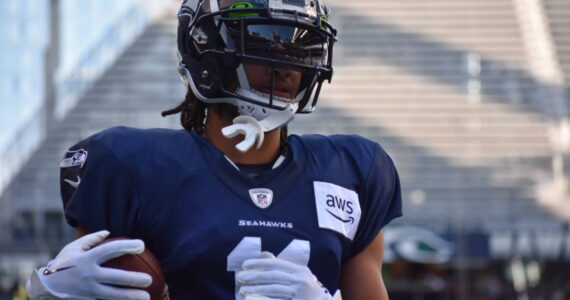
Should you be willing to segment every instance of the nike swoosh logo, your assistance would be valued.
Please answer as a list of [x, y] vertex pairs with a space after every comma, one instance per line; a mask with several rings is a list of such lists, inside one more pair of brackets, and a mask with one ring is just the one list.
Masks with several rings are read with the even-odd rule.
[[336, 215], [327, 209], [326, 211], [330, 214], [335, 218], [339, 220], [344, 223], [349, 223], [349, 221], [352, 225], [354, 222], [354, 218], [352, 217], [350, 217], [347, 219], [346, 220]]
[[46, 269], [43, 271], [43, 275], [45, 275], [45, 276], [53, 274], [59, 272], [76, 267], [74, 266], [68, 266], [70, 267], [65, 267], [57, 269]]
[[72, 187], [77, 188], [79, 185], [81, 181], [80, 177], [78, 175], [77, 177], [77, 181], [73, 181], [68, 179], [63, 180], [72, 186]]

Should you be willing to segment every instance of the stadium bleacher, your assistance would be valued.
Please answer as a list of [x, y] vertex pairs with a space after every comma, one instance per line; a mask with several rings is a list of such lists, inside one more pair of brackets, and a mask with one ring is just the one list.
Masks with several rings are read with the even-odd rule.
[[[551, 150], [549, 143], [547, 119], [536, 106], [537, 101], [531, 92], [536, 86], [527, 70], [526, 56], [512, 1], [394, 1], [333, 1], [333, 18], [341, 29], [337, 51], [340, 55], [333, 84], [325, 90], [317, 115], [318, 120], [300, 117], [293, 127], [304, 132], [323, 130], [330, 132], [357, 132], [379, 141], [392, 155], [401, 172], [405, 203], [405, 217], [399, 222], [416, 224], [437, 229], [456, 226], [465, 228], [490, 230], [523, 227], [526, 221], [554, 229], [560, 224], [550, 213], [535, 203], [533, 185], [538, 180], [549, 176]], [[475, 57], [477, 72], [469, 71], [470, 57]], [[469, 90], [469, 82], [475, 80], [481, 89]], [[342, 122], [326, 123], [339, 117]], [[473, 102], [470, 93], [479, 94]]]

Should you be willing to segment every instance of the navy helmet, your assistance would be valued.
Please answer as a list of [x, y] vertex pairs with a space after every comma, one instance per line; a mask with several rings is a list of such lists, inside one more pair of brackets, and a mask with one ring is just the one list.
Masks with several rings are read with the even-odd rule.
[[[312, 112], [315, 108], [322, 85], [326, 79], [330, 82], [333, 73], [332, 60], [333, 45], [336, 39], [336, 29], [328, 22], [329, 10], [320, 0], [250, 0], [246, 1], [226, 0], [184, 0], [178, 14], [178, 33], [179, 71], [183, 80], [199, 100], [208, 103], [228, 103], [236, 106], [240, 114], [250, 116], [258, 121], [267, 120], [265, 126], [270, 130], [284, 125], [291, 120], [294, 116], [267, 118], [276, 112], [286, 110], [293, 114]], [[274, 94], [274, 78], [271, 79], [271, 88], [264, 91], [252, 89], [243, 65], [245, 63], [267, 66], [273, 69], [288, 69], [302, 72], [301, 86], [293, 99], [282, 98]]]

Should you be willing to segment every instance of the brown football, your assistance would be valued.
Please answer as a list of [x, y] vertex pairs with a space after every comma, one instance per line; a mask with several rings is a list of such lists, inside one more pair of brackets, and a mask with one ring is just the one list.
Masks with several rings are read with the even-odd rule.
[[[124, 270], [142, 272], [149, 274], [152, 278], [152, 284], [148, 287], [144, 289], [150, 294], [151, 300], [169, 300], [168, 288], [158, 261], [152, 252], [147, 248], [145, 248], [144, 252], [139, 254], [128, 254], [110, 260], [101, 265], [104, 267], [114, 268]], [[123, 237], [118, 237], [116, 238], [111, 238], [104, 241], [101, 244], [116, 240], [127, 239]]]

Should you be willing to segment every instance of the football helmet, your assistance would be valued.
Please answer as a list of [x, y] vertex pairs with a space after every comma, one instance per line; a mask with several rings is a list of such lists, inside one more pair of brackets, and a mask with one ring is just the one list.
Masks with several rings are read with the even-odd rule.
[[[225, 128], [222, 132], [227, 138], [242, 134], [247, 137], [238, 149], [245, 152], [256, 142], [259, 148], [263, 140], [263, 133], [280, 127], [291, 121], [296, 113], [309, 113], [314, 111], [322, 85], [326, 79], [330, 82], [333, 73], [332, 62], [333, 45], [336, 40], [336, 30], [328, 21], [329, 9], [318, 0], [184, 0], [178, 14], [178, 32], [179, 72], [184, 82], [199, 100], [208, 103], [228, 103], [237, 107], [240, 116], [234, 120], [234, 124]], [[301, 82], [298, 91], [290, 97], [285, 97], [275, 89], [277, 70], [291, 70], [301, 73]], [[268, 87], [258, 90], [252, 87], [244, 64], [263, 66], [271, 71]]]

